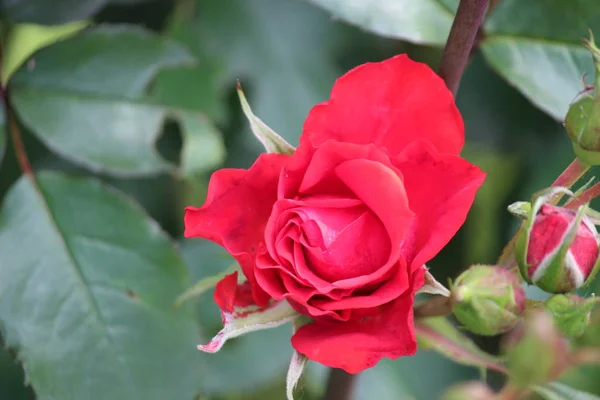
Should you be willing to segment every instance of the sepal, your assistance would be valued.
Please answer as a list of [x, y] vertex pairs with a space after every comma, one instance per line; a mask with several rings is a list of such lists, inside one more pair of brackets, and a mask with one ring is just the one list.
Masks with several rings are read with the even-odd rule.
[[300, 315], [285, 300], [277, 301], [271, 301], [266, 307], [258, 307], [253, 300], [248, 282], [238, 286], [237, 271], [232, 274], [228, 275], [215, 286], [215, 300], [221, 309], [223, 328], [207, 345], [199, 345], [198, 349], [205, 352], [214, 353], [220, 350], [226, 341], [250, 332], [278, 327], [293, 320]]
[[241, 86], [238, 81], [237, 87], [237, 91], [240, 101], [242, 109], [250, 124], [251, 129], [256, 138], [262, 143], [267, 153], [292, 154], [295, 152], [295, 147], [290, 144], [282, 137], [267, 125], [253, 113], [247, 100], [242, 90]]

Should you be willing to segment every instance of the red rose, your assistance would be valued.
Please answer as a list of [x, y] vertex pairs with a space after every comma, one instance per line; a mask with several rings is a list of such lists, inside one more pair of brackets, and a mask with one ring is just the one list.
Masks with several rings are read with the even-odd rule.
[[[251, 287], [255, 303], [263, 307], [272, 299], [285, 299], [300, 313], [312, 318], [313, 322], [302, 327], [292, 337], [292, 346], [311, 360], [356, 373], [374, 365], [383, 357], [395, 358], [415, 354], [416, 348], [412, 310], [415, 291], [424, 283], [424, 264], [436, 255], [462, 225], [485, 174], [458, 155], [464, 143], [463, 123], [452, 96], [440, 78], [426, 65], [411, 61], [405, 54], [382, 62], [362, 65], [344, 75], [334, 84], [330, 100], [314, 107], [306, 119], [299, 147], [293, 155], [262, 154], [249, 170], [227, 169], [217, 171], [211, 178], [206, 202], [202, 208], [187, 207], [185, 217], [185, 237], [203, 237], [219, 243], [238, 260]], [[221, 304], [232, 304], [225, 297], [235, 295], [235, 290], [215, 294]]]

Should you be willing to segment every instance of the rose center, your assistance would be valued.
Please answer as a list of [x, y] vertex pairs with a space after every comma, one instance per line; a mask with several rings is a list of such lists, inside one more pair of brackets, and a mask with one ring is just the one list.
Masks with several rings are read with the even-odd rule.
[[384, 227], [377, 217], [363, 205], [349, 208], [338, 209], [308, 208], [299, 210], [298, 214], [302, 220], [302, 242], [304, 246], [304, 252], [308, 266], [318, 275], [331, 282], [367, 275], [379, 269], [386, 263], [390, 253], [390, 247], [389, 238]]

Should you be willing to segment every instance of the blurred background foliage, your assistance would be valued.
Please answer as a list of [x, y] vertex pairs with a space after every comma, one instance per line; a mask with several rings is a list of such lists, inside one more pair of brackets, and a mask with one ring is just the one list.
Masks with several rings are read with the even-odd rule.
[[[0, 198], [4, 202], [0, 223], [0, 318], [5, 346], [0, 353], [0, 399], [15, 400], [34, 398], [31, 381], [40, 399], [83, 399], [63, 383], [96, 380], [94, 398], [195, 399], [281, 399], [284, 392], [284, 379], [291, 354], [289, 326], [252, 334], [230, 341], [218, 355], [200, 354], [193, 346], [219, 331], [222, 322], [209, 292], [175, 313], [163, 299], [173, 299], [195, 281], [227, 269], [233, 261], [217, 245], [199, 240], [182, 240], [184, 206], [202, 204], [210, 172], [221, 167], [248, 167], [262, 149], [249, 130], [234, 92], [239, 79], [256, 114], [294, 145], [310, 106], [325, 100], [336, 77], [355, 66], [406, 52], [414, 59], [437, 67], [458, 0], [61, 0], [0, 0], [3, 23], [3, 81], [11, 71], [10, 92], [30, 161], [36, 171], [52, 170], [39, 176], [40, 199], [22, 175], [5, 130], [0, 131]], [[438, 280], [445, 282], [473, 263], [493, 263], [518, 222], [505, 211], [510, 202], [529, 199], [533, 192], [548, 185], [573, 160], [572, 148], [560, 122], [572, 100], [583, 87], [582, 76], [593, 71], [589, 55], [580, 45], [589, 27], [600, 35], [600, 3], [594, 0], [503, 0], [495, 4], [480, 33], [479, 47], [466, 71], [456, 100], [466, 124], [467, 144], [463, 154], [489, 174], [465, 226], [431, 265]], [[383, 362], [360, 376], [357, 399], [436, 399], [450, 384], [478, 377], [478, 370], [459, 366], [428, 350], [413, 357]], [[600, 396], [600, 370], [588, 367], [568, 374], [566, 381]], [[299, 388], [303, 399], [318, 398], [327, 370], [313, 363]], [[72, 322], [64, 324], [61, 338], [50, 323], [67, 301]], [[97, 344], [86, 329], [86, 314], [100, 311], [92, 331], [118, 342]], [[76, 363], [94, 352], [93, 369], [81, 370]], [[498, 340], [475, 338], [480, 345], [493, 352]], [[126, 380], [127, 392], [108, 386], [113, 378]], [[66, 242], [73, 256], [67, 262], [56, 247]], [[76, 309], [88, 297], [96, 298], [90, 308]], [[127, 198], [97, 184], [97, 180], [120, 190]], [[74, 354], [56, 349], [66, 340]], [[137, 376], [116, 377], [121, 367]], [[131, 255], [148, 250], [147, 261]], [[73, 277], [72, 267], [81, 269], [82, 278]], [[173, 239], [174, 247], [151, 218]], [[74, 306], [64, 298], [75, 292]], [[43, 258], [42, 273], [33, 267]], [[498, 383], [500, 378], [492, 374], [487, 381]], [[116, 350], [113, 358], [99, 355]], [[140, 203], [144, 212], [127, 199]], [[51, 230], [52, 220], [61, 229]]]

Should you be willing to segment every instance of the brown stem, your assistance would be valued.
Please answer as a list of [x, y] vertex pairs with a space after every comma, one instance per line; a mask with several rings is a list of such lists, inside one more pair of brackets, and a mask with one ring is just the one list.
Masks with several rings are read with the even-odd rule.
[[478, 33], [478, 30], [483, 20], [489, 0], [461, 0], [447, 40], [438, 72], [452, 93], [456, 95], [462, 75], [470, 55]]
[[344, 370], [332, 368], [330, 369], [325, 396], [324, 396], [323, 400], [349, 400], [352, 398], [352, 394], [355, 382], [358, 375], [345, 372]]

